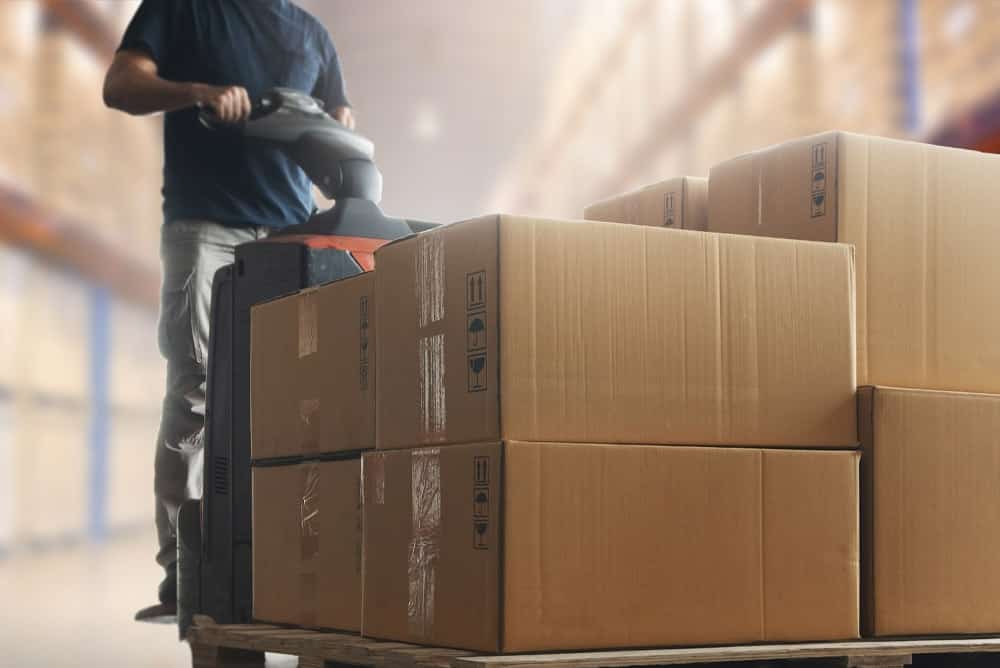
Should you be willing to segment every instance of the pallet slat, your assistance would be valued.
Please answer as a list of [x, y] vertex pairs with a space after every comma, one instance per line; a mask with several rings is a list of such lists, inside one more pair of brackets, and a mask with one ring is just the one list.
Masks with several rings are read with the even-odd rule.
[[882, 666], [909, 665], [913, 654], [934, 654], [1000, 652], [1000, 638], [880, 641], [863, 641], [698, 648], [608, 651], [499, 656], [475, 656], [456, 658], [451, 662], [454, 668], [608, 668], [631, 666], [676, 665], [688, 663], [710, 663], [796, 659], [846, 658], [849, 666], [877, 665]]
[[955, 638], [780, 644], [714, 647], [486, 656], [465, 651], [367, 639], [355, 634], [327, 632], [260, 625], [215, 625], [202, 618], [197, 620], [189, 635], [194, 668], [209, 668], [262, 666], [264, 651], [299, 656], [301, 668], [323, 668], [327, 662], [384, 668], [618, 668], [645, 666], [815, 659], [830, 659], [847, 668], [900, 668], [911, 664], [913, 655], [946, 654], [1000, 653], [1000, 638]]

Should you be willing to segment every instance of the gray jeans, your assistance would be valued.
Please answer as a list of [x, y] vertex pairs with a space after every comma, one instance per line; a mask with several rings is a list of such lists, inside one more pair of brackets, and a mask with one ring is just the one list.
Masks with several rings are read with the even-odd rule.
[[158, 563], [170, 572], [176, 561], [176, 530], [178, 509], [185, 500], [202, 497], [203, 439], [205, 420], [206, 381], [212, 281], [216, 270], [233, 262], [235, 245], [265, 237], [269, 228], [253, 226], [235, 227], [204, 221], [177, 220], [164, 224], [161, 235], [161, 253], [163, 276], [158, 332], [159, 348], [167, 363], [167, 382], [156, 446], [154, 484], [156, 503], [156, 524], [159, 542]]

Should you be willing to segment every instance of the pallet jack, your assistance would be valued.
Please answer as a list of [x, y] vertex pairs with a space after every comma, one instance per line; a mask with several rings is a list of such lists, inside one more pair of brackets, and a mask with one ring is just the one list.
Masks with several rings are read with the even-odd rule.
[[374, 269], [374, 250], [388, 242], [435, 226], [431, 224], [388, 217], [379, 209], [383, 179], [374, 162], [373, 142], [341, 125], [324, 112], [320, 103], [307, 95], [287, 89], [273, 89], [255, 104], [249, 119], [239, 126], [221, 126], [206, 110], [199, 115], [203, 126], [222, 132], [238, 132], [247, 140], [275, 147], [297, 163], [326, 197], [336, 201], [330, 209], [314, 213], [305, 223], [283, 229], [265, 239], [237, 246], [234, 263], [219, 270], [213, 280], [206, 411], [203, 500], [184, 503], [178, 516], [178, 626], [183, 640], [195, 614], [206, 615], [221, 624], [248, 623], [252, 620], [250, 402], [250, 310], [253, 305], [310, 287]]

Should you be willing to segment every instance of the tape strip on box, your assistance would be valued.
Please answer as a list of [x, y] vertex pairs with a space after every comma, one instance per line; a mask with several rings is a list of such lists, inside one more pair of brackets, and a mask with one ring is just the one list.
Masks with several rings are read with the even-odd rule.
[[445, 377], [445, 334], [438, 334], [430, 337], [421, 337], [418, 344], [419, 365], [418, 376], [418, 409], [422, 434], [430, 440], [439, 440], [446, 433], [447, 415]]
[[443, 236], [439, 234], [426, 234], [418, 237], [415, 259], [415, 286], [417, 302], [418, 327], [423, 328], [444, 319], [445, 307], [445, 253]]
[[318, 305], [315, 291], [300, 294], [297, 299], [298, 303], [298, 355], [300, 359], [318, 352]]
[[317, 614], [317, 574], [320, 543], [319, 466], [315, 461], [302, 465], [302, 497], [300, 503], [300, 554], [299, 597], [302, 608], [300, 620], [303, 626], [315, 626]]
[[409, 594], [407, 611], [409, 630], [415, 637], [430, 639], [434, 624], [436, 568], [440, 549], [441, 523], [441, 499], [440, 452], [438, 448], [428, 448], [411, 452], [411, 504], [412, 530], [408, 550], [408, 574]]

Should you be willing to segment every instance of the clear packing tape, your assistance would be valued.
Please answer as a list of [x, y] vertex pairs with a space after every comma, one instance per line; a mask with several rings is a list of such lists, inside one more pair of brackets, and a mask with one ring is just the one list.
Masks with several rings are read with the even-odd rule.
[[425, 328], [444, 319], [445, 309], [445, 258], [444, 237], [439, 234], [430, 233], [418, 237], [414, 271], [414, 284], [416, 292], [417, 302], [418, 328]]
[[[301, 293], [297, 298], [298, 308], [298, 357], [301, 359], [317, 353], [319, 340], [318, 300], [316, 292], [313, 290]], [[303, 451], [309, 453], [319, 452], [320, 446], [320, 398], [314, 397], [299, 398], [300, 444]]]
[[303, 292], [298, 297], [298, 357], [301, 359], [317, 352], [318, 348], [318, 306], [317, 297], [315, 291]]
[[419, 364], [418, 387], [418, 406], [421, 429], [425, 437], [432, 441], [442, 439], [446, 431], [447, 411], [445, 389], [445, 356], [444, 333], [420, 338], [418, 344]]
[[300, 523], [300, 568], [299, 577], [300, 599], [302, 603], [301, 622], [303, 626], [315, 626], [317, 613], [318, 560], [320, 544], [319, 492], [320, 488], [319, 465], [316, 461], [302, 465], [302, 494], [299, 511]]
[[433, 630], [434, 616], [436, 568], [439, 556], [441, 531], [441, 493], [440, 450], [436, 448], [428, 448], [411, 452], [411, 506], [412, 528], [408, 551], [408, 577], [409, 591], [407, 615], [410, 633], [418, 638], [429, 639]]
[[[444, 332], [431, 332], [421, 331], [418, 343], [418, 407], [421, 430], [427, 441], [433, 442], [442, 440], [446, 431], [447, 417], [445, 387], [445, 343]], [[431, 233], [418, 237], [414, 263], [414, 284], [416, 293], [418, 330], [426, 330], [445, 319], [445, 255], [444, 236]]]

